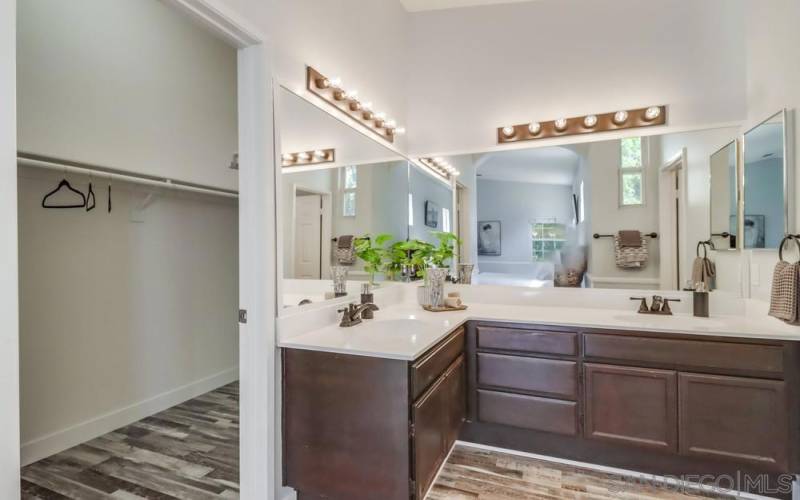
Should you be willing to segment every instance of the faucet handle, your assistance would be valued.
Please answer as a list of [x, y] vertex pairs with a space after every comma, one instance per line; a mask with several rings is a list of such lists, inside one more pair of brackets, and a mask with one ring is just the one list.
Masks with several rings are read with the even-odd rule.
[[647, 301], [646, 297], [630, 297], [630, 300], [637, 300], [641, 301], [638, 312], [641, 313], [645, 313], [649, 311], [649, 308], [647, 304]]
[[661, 312], [666, 314], [670, 314], [671, 316], [672, 312], [671, 309], [669, 305], [670, 302], [679, 302], [682, 300], [680, 299], [676, 299], [664, 298], [663, 301], [663, 305], [661, 309]]

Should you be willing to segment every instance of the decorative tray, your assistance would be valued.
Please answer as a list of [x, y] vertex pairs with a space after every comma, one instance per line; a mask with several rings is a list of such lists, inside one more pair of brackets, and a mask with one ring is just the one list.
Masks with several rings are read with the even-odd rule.
[[459, 311], [467, 309], [467, 305], [462, 305], [458, 307], [449, 307], [445, 306], [441, 307], [435, 307], [423, 305], [423, 309], [430, 312], [440, 312]]

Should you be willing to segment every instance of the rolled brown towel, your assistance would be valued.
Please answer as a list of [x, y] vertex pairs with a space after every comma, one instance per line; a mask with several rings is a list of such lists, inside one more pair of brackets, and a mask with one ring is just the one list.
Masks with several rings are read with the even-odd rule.
[[642, 239], [641, 232], [637, 230], [620, 230], [618, 234], [620, 241], [620, 246], [624, 248], [626, 247], [631, 248], [637, 248], [642, 246]]

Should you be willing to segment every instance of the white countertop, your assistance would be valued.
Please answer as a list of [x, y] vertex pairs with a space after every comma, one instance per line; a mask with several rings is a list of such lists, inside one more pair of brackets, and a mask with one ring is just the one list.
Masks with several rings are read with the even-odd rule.
[[425, 311], [417, 305], [403, 303], [381, 308], [372, 320], [364, 320], [362, 324], [346, 328], [330, 325], [283, 339], [278, 343], [279, 347], [303, 349], [404, 360], [414, 360], [467, 320], [478, 320], [500, 322], [516, 322], [577, 327], [719, 336], [776, 340], [800, 340], [800, 327], [790, 327], [771, 317], [721, 316], [698, 318], [685, 314], [669, 316], [641, 315], [632, 310], [598, 309], [574, 307], [555, 307], [526, 305], [470, 304], [466, 311], [434, 313]]

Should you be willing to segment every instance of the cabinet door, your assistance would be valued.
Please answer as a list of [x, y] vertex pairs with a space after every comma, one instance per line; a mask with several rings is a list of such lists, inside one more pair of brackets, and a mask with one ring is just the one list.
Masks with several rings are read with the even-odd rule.
[[414, 427], [413, 439], [414, 459], [414, 477], [416, 488], [416, 498], [421, 500], [434, 478], [439, 467], [444, 459], [447, 439], [446, 416], [447, 390], [445, 377], [440, 377], [429, 389], [412, 407], [412, 420]]
[[463, 355], [450, 367], [445, 377], [447, 411], [446, 434], [445, 453], [447, 453], [457, 439], [462, 425], [466, 417], [466, 368]]
[[680, 441], [681, 454], [701, 457], [749, 462], [783, 472], [788, 471], [788, 414], [786, 406], [785, 382], [781, 381], [722, 376], [680, 373], [679, 379], [680, 415], [679, 419]]
[[585, 434], [586, 438], [667, 451], [677, 451], [677, 383], [676, 372], [661, 370], [594, 364], [585, 364]]

